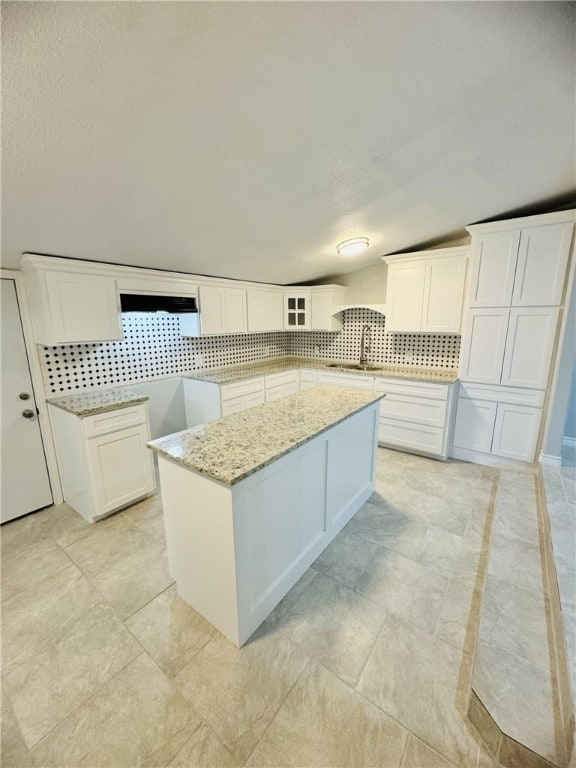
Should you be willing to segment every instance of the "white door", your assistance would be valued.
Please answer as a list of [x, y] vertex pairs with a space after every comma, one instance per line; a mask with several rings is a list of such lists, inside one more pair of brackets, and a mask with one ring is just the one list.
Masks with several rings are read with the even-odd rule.
[[461, 380], [489, 384], [500, 384], [510, 309], [471, 309], [468, 314], [466, 331], [462, 343], [462, 347], [459, 376]]
[[51, 504], [53, 500], [39, 426], [16, 294], [14, 280], [2, 278], [1, 306], [2, 310], [1, 337], [1, 418], [2, 480], [0, 521], [5, 522]]
[[474, 248], [470, 298], [470, 307], [505, 307], [511, 304], [520, 235], [520, 230], [486, 233], [473, 239]]
[[510, 318], [502, 371], [501, 383], [510, 386], [545, 389], [547, 385], [557, 326], [559, 309], [550, 307], [532, 307], [528, 308], [511, 308]]
[[422, 312], [424, 297], [425, 273], [425, 261], [413, 261], [405, 264], [391, 264], [388, 269], [388, 280], [387, 295], [391, 300], [391, 309], [390, 316], [386, 318], [387, 330], [392, 331], [407, 332], [412, 331], [417, 332], [421, 330]]
[[219, 287], [203, 286], [199, 289], [200, 317], [202, 335], [219, 334], [224, 334], [226, 330], [225, 301], [225, 290]]
[[226, 302], [225, 311], [226, 331], [233, 333], [239, 332], [243, 333], [247, 332], [246, 290], [244, 289], [227, 288], [225, 292]]
[[425, 291], [422, 314], [422, 331], [442, 333], [460, 333], [463, 301], [467, 264], [467, 259], [460, 257], [448, 256], [450, 257], [430, 259], [426, 265]]
[[542, 410], [525, 406], [499, 403], [497, 408], [492, 449], [493, 454], [516, 460], [531, 462], [533, 461], [540, 425]]
[[518, 258], [512, 301], [513, 306], [552, 306], [561, 304], [566, 269], [569, 253], [573, 226], [572, 222], [531, 227], [522, 230]]
[[496, 403], [459, 397], [458, 402], [453, 441], [453, 445], [456, 447], [488, 453], [491, 451], [497, 405]]

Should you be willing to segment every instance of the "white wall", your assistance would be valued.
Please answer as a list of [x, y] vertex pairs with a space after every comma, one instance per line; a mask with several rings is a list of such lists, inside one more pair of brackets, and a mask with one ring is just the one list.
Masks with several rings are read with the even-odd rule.
[[127, 385], [119, 388], [129, 391], [149, 395], [148, 403], [151, 435], [152, 440], [187, 428], [186, 421], [182, 380], [181, 376], [174, 376], [146, 382]]

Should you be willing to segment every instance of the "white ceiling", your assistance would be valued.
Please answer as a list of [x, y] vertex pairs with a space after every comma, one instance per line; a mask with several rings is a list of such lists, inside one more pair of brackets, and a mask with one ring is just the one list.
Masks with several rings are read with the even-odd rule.
[[[380, 255], [460, 235], [465, 225], [529, 206], [544, 206], [568, 197], [575, 187], [575, 4], [558, 2], [2, 2], [3, 28], [2, 264], [16, 268], [24, 251], [245, 279], [284, 283], [308, 281], [375, 264]], [[344, 259], [335, 254], [338, 241], [360, 235], [369, 236], [372, 245], [362, 258]]]

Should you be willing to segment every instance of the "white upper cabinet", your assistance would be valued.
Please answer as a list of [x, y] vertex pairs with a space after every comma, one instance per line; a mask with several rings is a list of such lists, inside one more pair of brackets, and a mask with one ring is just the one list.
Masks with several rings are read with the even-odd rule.
[[509, 231], [489, 233], [485, 233], [473, 239], [473, 253], [471, 282], [470, 307], [503, 307], [510, 306], [512, 297], [520, 232], [519, 228]]
[[512, 301], [512, 306], [555, 306], [561, 303], [573, 227], [572, 223], [523, 228], [520, 241]]
[[342, 319], [333, 315], [339, 305], [343, 304], [346, 289], [343, 286], [332, 285], [313, 287], [311, 293], [311, 330], [319, 330], [338, 331], [342, 329]]
[[[550, 306], [561, 304], [572, 235], [573, 222], [559, 221], [546, 223], [543, 216], [540, 223], [520, 227], [512, 223], [497, 222], [491, 225], [476, 225], [469, 228], [473, 235], [473, 261], [469, 307]], [[489, 231], [491, 226], [496, 231]]]
[[246, 289], [240, 288], [233, 288], [226, 286], [201, 286], [199, 290], [200, 312], [200, 331], [202, 335], [211, 335], [241, 333], [246, 333], [248, 328], [247, 317], [247, 310]]
[[292, 288], [284, 290], [284, 330], [299, 331], [306, 330], [310, 330], [311, 324], [311, 315], [310, 311], [311, 297], [311, 289]]
[[248, 289], [247, 294], [248, 326], [248, 333], [256, 333], [278, 331], [282, 331], [284, 326], [283, 303], [283, 293], [282, 289], [259, 289]]
[[468, 254], [468, 248], [448, 248], [388, 257], [383, 258], [388, 267], [387, 286], [387, 300], [386, 331], [393, 332], [460, 333], [466, 281]]
[[438, 333], [459, 333], [461, 328], [462, 311], [463, 307], [467, 266], [467, 259], [460, 256], [447, 256], [427, 260], [424, 288], [424, 298], [422, 316], [422, 330]]
[[123, 339], [119, 302], [115, 279], [111, 277], [54, 270], [26, 269], [25, 274], [26, 284], [30, 299], [35, 338], [37, 343], [49, 346], [77, 343], [112, 341]]

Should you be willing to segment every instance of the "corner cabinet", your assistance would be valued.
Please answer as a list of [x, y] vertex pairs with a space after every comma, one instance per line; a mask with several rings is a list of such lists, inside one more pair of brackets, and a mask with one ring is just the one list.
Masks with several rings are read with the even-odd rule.
[[387, 307], [386, 330], [390, 332], [416, 332], [458, 334], [461, 330], [461, 323], [465, 292], [469, 248], [463, 247], [418, 252], [382, 258], [388, 266], [387, 287]]
[[35, 340], [39, 344], [50, 346], [79, 343], [113, 341], [123, 339], [118, 292], [115, 279], [107, 276], [36, 268], [36, 257], [25, 255], [22, 260], [26, 288], [30, 301]]

